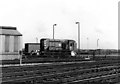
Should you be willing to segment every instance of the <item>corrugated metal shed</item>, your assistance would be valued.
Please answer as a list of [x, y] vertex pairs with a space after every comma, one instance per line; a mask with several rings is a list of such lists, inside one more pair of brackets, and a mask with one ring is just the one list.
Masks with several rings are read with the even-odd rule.
[[0, 26], [0, 57], [1, 59], [0, 60], [8, 60], [19, 59], [20, 58], [19, 55], [19, 51], [22, 50], [22, 39], [21, 41], [22, 37], [22, 34], [19, 32], [18, 32], [16, 27], [6, 26]]
[[13, 36], [11, 35], [18, 36], [22, 36], [22, 34], [21, 33], [17, 31], [16, 27], [12, 27], [6, 26], [8, 27], [4, 26], [0, 26], [0, 35], [9, 35]]

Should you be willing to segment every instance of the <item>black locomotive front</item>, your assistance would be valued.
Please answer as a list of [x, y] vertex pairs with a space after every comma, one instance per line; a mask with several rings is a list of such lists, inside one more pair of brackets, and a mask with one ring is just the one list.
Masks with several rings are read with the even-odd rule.
[[66, 57], [71, 56], [71, 51], [73, 53], [76, 49], [76, 42], [73, 40], [66, 40], [52, 39], [41, 39], [40, 42], [40, 51], [41, 55], [47, 57], [45, 56], [50, 57]]

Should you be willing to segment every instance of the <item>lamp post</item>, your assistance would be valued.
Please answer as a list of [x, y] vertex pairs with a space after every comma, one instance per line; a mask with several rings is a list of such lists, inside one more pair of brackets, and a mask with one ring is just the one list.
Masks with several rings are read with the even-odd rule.
[[36, 36], [36, 43], [38, 43], [38, 38]]
[[54, 24], [53, 27], [53, 40], [54, 38], [54, 26], [57, 26], [57, 24]]
[[99, 49], [99, 42], [98, 44], [99, 39], [97, 39], [97, 49]]
[[89, 49], [89, 38], [87, 36], [87, 49]]
[[78, 24], [78, 49], [80, 49], [80, 23], [78, 22], [75, 23]]

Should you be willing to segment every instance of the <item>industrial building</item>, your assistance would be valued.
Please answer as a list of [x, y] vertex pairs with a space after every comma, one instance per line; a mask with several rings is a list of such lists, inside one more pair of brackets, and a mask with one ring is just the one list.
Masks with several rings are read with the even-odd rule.
[[22, 50], [22, 34], [19, 32], [18, 32], [16, 27], [10, 27], [4, 26], [0, 26], [0, 60], [8, 60], [19, 59], [19, 50]]

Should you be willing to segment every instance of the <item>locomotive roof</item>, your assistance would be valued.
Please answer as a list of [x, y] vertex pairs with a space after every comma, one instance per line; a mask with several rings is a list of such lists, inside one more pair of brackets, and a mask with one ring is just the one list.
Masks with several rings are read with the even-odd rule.
[[66, 39], [51, 39], [47, 38], [43, 38], [41, 39], [46, 40], [57, 41], [74, 41], [76, 40]]

